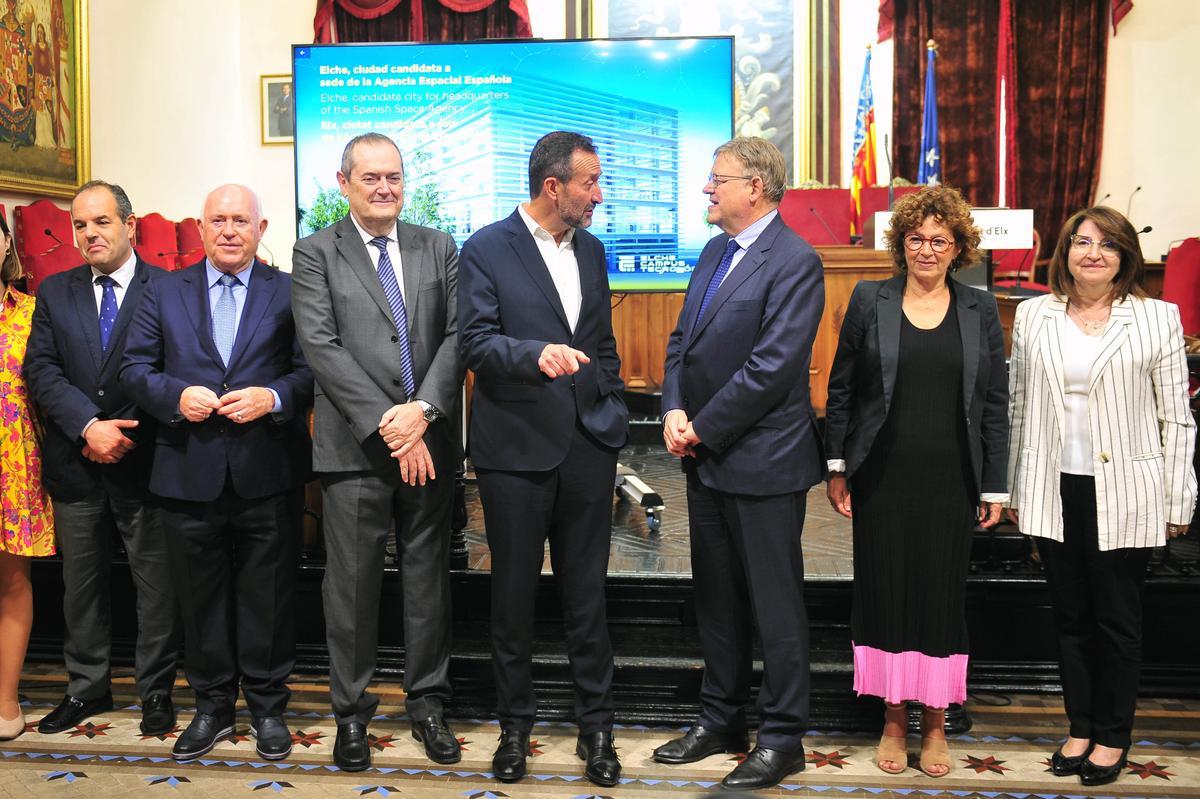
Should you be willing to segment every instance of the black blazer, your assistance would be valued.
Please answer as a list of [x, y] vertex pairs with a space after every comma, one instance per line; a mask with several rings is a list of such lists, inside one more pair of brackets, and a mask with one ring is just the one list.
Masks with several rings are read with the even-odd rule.
[[[889, 411], [896, 378], [905, 276], [901, 275], [884, 281], [861, 281], [855, 286], [842, 324], [838, 346], [829, 381], [826, 417], [826, 458], [845, 460], [848, 478], [863, 463]], [[974, 482], [977, 493], [1006, 493], [1008, 394], [1003, 335], [994, 296], [952, 280], [951, 287], [956, 305], [963, 352], [963, 398]]]
[[[117, 379], [131, 321], [148, 286], [168, 273], [138, 258], [133, 279], [126, 289], [106, 352], [100, 347], [98, 314], [91, 270], [87, 264], [49, 277], [40, 285], [23, 370], [45, 430], [43, 445], [43, 480], [52, 498], [70, 503], [103, 493], [133, 499], [146, 494], [156, 434], [154, 417], [137, 407]], [[124, 433], [138, 445], [115, 464], [103, 465], [84, 458], [81, 432], [90, 419], [137, 419], [140, 425]]]
[[[545, 471], [557, 467], [567, 455], [577, 418], [600, 443], [618, 449], [627, 439], [628, 417], [611, 319], [610, 295], [603, 244], [594, 236], [579, 228], [574, 233], [574, 247], [579, 272], [582, 303], [574, 334], [570, 329], [558, 292], [534, 240], [518, 211], [508, 217], [478, 230], [464, 245], [460, 254], [458, 305], [459, 350], [466, 366], [475, 372], [469, 443], [470, 458], [476, 467], [520, 471]], [[538, 369], [538, 358], [547, 343], [563, 343], [584, 352], [591, 360], [574, 375], [551, 380]]]

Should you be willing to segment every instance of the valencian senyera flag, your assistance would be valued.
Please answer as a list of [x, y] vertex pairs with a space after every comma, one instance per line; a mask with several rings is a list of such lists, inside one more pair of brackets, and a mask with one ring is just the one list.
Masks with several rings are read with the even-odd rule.
[[853, 160], [850, 187], [852, 205], [851, 226], [852, 234], [861, 233], [863, 225], [861, 203], [861, 192], [863, 188], [874, 185], [877, 179], [876, 168], [876, 135], [873, 96], [870, 73], [871, 59], [871, 49], [868, 45], [856, 113], [856, 124], [853, 142]]
[[920, 158], [917, 183], [922, 184], [935, 185], [941, 183], [941, 160], [939, 140], [935, 74], [936, 45], [931, 39], [927, 45], [927, 59]]

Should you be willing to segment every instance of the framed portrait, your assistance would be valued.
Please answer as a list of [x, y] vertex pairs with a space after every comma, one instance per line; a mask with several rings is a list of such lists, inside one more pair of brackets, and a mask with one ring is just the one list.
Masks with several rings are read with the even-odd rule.
[[260, 77], [261, 99], [261, 140], [263, 145], [287, 145], [294, 143], [294, 106], [292, 75], [264, 75]]
[[69, 196], [90, 177], [90, 114], [88, 90], [88, 0], [0, 0], [0, 188], [39, 195]]

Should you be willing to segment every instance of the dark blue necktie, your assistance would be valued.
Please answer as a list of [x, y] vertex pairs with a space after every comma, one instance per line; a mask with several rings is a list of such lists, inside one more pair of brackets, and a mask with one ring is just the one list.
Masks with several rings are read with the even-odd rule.
[[401, 375], [407, 398], [411, 399], [415, 394], [415, 380], [409, 339], [407, 318], [404, 300], [387, 248], [388, 238], [380, 236], [370, 240], [370, 244], [378, 249], [380, 254], [377, 268], [377, 272], [385, 295], [391, 308], [400, 343], [401, 357]]
[[106, 352], [118, 313], [118, 306], [115, 291], [116, 281], [111, 277], [106, 275], [96, 278], [95, 283], [101, 286], [103, 290], [99, 312], [99, 331], [102, 350]]
[[697, 321], [703, 318], [704, 312], [717, 292], [729, 270], [734, 256], [739, 248], [738, 242], [731, 238], [728, 243], [721, 261], [711, 279], [703, 297], [697, 317]]

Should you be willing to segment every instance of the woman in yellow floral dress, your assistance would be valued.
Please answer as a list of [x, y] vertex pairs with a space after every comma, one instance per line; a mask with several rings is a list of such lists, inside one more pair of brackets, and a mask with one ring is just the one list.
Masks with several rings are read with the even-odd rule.
[[21, 275], [13, 240], [3, 216], [0, 216], [0, 740], [16, 737], [24, 731], [25, 720], [18, 702], [18, 685], [32, 623], [32, 588], [30, 580], [30, 557], [55, 554], [54, 537], [50, 502], [42, 486], [40, 454], [22, 366], [35, 299], [12, 288], [12, 281]]

